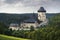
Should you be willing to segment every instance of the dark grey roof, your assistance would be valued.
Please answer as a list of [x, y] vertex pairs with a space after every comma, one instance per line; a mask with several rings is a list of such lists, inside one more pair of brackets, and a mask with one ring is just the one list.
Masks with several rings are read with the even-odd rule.
[[39, 7], [41, 8], [37, 11], [40, 12], [45, 12], [47, 11], [43, 8], [45, 7]]
[[40, 23], [43, 22], [38, 20], [38, 19], [30, 19], [22, 21], [25, 23], [33, 23], [38, 22], [36, 23]]
[[27, 19], [29, 20], [24, 20], [24, 23], [35, 23], [37, 21], [34, 19]]

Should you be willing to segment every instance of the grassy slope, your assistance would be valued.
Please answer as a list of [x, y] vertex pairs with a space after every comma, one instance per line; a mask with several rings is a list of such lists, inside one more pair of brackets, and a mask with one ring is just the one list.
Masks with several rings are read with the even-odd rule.
[[14, 37], [3, 35], [0, 34], [0, 40], [29, 40], [27, 39], [26, 39]]

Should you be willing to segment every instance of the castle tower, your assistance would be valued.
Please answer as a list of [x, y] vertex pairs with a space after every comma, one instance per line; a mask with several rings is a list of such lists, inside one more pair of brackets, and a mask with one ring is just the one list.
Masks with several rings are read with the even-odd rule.
[[46, 19], [46, 15], [44, 14], [46, 14], [46, 10], [42, 7], [40, 7], [40, 9], [38, 11], [38, 20], [43, 21], [47, 20]]

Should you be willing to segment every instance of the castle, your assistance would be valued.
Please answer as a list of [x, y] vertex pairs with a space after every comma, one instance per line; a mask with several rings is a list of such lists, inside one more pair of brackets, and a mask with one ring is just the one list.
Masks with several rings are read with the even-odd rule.
[[8, 27], [14, 29], [12, 30], [17, 29], [30, 29], [31, 25], [32, 26], [35, 28], [42, 26], [47, 24], [46, 11], [44, 8], [45, 7], [39, 7], [41, 8], [37, 11], [38, 13], [36, 14], [38, 14], [37, 18], [25, 20], [22, 22], [21, 23], [19, 27], [14, 27], [13, 26], [11, 27], [12, 26]]

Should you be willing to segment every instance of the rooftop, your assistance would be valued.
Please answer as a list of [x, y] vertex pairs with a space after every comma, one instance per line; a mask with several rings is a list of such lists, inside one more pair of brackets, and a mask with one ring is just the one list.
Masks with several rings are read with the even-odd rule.
[[39, 7], [41, 8], [37, 11], [40, 12], [45, 12], [47, 11], [43, 8], [45, 7]]
[[37, 21], [34, 19], [27, 19], [29, 20], [24, 20], [24, 23], [35, 23]]

